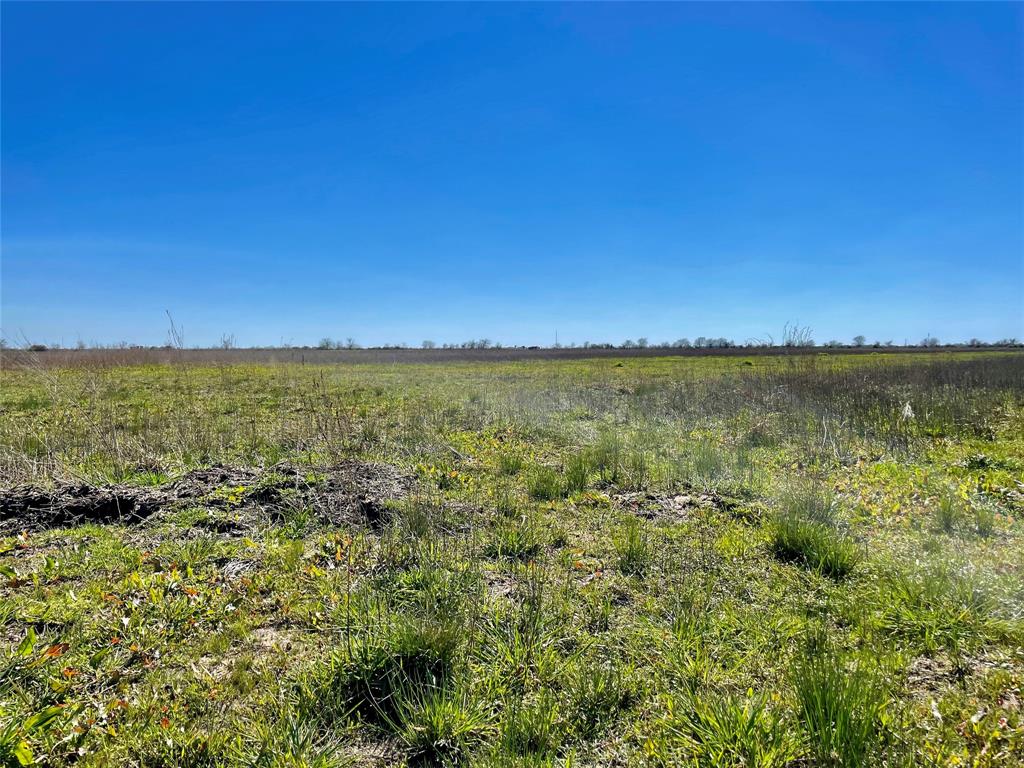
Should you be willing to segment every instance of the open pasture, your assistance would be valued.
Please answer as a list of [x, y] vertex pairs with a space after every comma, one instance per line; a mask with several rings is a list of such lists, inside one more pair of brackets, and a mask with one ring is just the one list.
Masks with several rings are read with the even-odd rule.
[[1018, 352], [617, 358], [478, 363], [325, 365], [196, 362], [102, 367], [6, 366], [0, 386], [0, 763], [97, 766], [292, 766], [453, 765], [480, 766], [1010, 766], [1024, 763], [1024, 355]]

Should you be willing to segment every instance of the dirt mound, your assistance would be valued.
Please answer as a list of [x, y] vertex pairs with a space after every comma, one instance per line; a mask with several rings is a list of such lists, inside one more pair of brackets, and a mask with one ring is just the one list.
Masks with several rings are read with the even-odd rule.
[[730, 506], [726, 500], [712, 493], [694, 493], [664, 494], [642, 491], [626, 492], [613, 495], [612, 499], [618, 506], [646, 519], [668, 518], [680, 520], [685, 519], [695, 510], [712, 508], [721, 509]]
[[62, 486], [50, 492], [30, 487], [17, 487], [0, 493], [0, 528], [29, 528], [65, 526], [83, 522], [137, 521], [149, 516], [159, 508], [159, 502], [149, 494], [139, 489], [116, 486], [97, 487], [82, 484]]
[[[220, 465], [192, 471], [162, 486], [152, 488], [121, 485], [62, 484], [50, 489], [22, 486], [0, 490], [0, 532], [66, 527], [86, 523], [137, 523], [164, 509], [187, 503], [213, 508], [269, 511], [271, 518], [282, 517], [289, 508], [300, 507], [310, 508], [319, 520], [336, 524], [344, 522], [364, 523], [376, 527], [386, 518], [387, 502], [403, 498], [412, 490], [413, 480], [392, 465], [352, 460], [326, 467], [280, 464], [268, 469], [239, 468]], [[211, 519], [208, 524], [230, 533], [237, 525], [230, 520]]]

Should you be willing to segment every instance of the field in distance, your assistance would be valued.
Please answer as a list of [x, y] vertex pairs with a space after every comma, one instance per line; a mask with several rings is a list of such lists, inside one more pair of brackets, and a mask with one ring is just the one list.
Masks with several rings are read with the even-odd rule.
[[828, 766], [1010, 766], [1024, 763], [1024, 352], [924, 351], [774, 355], [740, 349], [709, 356], [650, 350], [524, 350], [381, 350], [98, 350], [27, 353], [5, 350], [0, 397], [0, 763], [96, 766]]

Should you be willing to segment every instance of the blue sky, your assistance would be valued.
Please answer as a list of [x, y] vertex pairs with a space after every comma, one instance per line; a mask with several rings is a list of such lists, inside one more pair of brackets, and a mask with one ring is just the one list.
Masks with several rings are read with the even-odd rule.
[[1024, 8], [1016, 4], [642, 5], [2, 4], [2, 12], [2, 332], [11, 340], [164, 343], [169, 309], [193, 346], [233, 332], [240, 344], [315, 343], [321, 336], [352, 337], [365, 344], [487, 337], [511, 344], [606, 340], [779, 336], [787, 320], [811, 326], [818, 341], [859, 334], [883, 340], [1024, 336]]

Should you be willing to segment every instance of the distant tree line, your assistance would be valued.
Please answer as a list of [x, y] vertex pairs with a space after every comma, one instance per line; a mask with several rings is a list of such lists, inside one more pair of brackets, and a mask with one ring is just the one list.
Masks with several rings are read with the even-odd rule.
[[[513, 346], [512, 349], [659, 349], [791, 348], [809, 348], [818, 347], [829, 349], [913, 347], [924, 348], [957, 348], [1024, 347], [1024, 342], [1014, 337], [989, 342], [975, 337], [965, 342], [943, 344], [937, 337], [929, 335], [914, 343], [896, 344], [892, 339], [868, 341], [864, 335], [856, 335], [848, 342], [832, 339], [819, 345], [811, 338], [809, 329], [788, 325], [780, 344], [776, 344], [772, 337], [748, 339], [740, 344], [729, 338], [699, 336], [692, 340], [684, 338], [652, 344], [647, 337], [630, 338], [618, 343], [585, 341], [581, 344], [573, 343], [566, 344]], [[86, 343], [80, 339], [72, 346], [66, 347], [61, 343], [40, 343], [25, 341], [15, 345], [0, 337], [0, 349], [16, 348], [39, 352], [48, 350], [75, 349], [163, 349], [184, 348], [179, 339], [170, 339], [163, 345], [139, 345], [123, 341], [110, 344]], [[283, 342], [278, 345], [264, 345], [250, 348], [269, 349], [277, 348], [290, 349], [352, 350], [365, 349], [410, 349], [406, 343], [374, 345], [365, 348], [350, 336], [342, 340], [324, 336], [314, 347]], [[431, 340], [421, 341], [420, 348], [424, 350], [480, 350], [505, 348], [502, 343], [485, 338], [456, 342], [437, 343]], [[227, 349], [238, 349], [235, 334], [225, 334], [214, 348]]]

